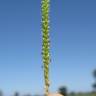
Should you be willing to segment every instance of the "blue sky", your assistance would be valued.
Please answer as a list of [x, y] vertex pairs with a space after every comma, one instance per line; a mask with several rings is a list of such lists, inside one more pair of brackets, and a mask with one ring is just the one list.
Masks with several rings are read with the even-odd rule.
[[[56, 91], [59, 87], [63, 85], [67, 86], [69, 91], [88, 91], [92, 90], [91, 85], [93, 83], [92, 70], [96, 68], [96, 5], [96, 0], [51, 0], [50, 13], [50, 25], [51, 51], [51, 55], [52, 61], [50, 65], [50, 76], [51, 84], [50, 88], [51, 92], [56, 92]], [[44, 92], [43, 88], [44, 82], [43, 77], [42, 62], [41, 51], [42, 47], [41, 20], [41, 0], [0, 0], [0, 87], [4, 92], [8, 94], [12, 94], [13, 92], [18, 91], [22, 93], [26, 93], [29, 92], [33, 94], [38, 93], [42, 93]]]

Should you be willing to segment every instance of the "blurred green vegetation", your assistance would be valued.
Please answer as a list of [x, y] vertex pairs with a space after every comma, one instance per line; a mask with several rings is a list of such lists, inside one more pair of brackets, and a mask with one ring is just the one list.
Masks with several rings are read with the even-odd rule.
[[92, 92], [88, 93], [90, 92], [86, 93], [85, 93], [79, 92], [81, 93], [77, 93], [71, 94], [71, 93], [67, 95], [70, 96], [96, 96], [96, 93]]

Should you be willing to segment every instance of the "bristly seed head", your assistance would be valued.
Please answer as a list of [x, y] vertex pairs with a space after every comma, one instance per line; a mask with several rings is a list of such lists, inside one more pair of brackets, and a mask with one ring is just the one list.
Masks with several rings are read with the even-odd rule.
[[42, 0], [41, 4], [42, 18], [42, 55], [44, 67], [44, 72], [45, 86], [45, 92], [46, 96], [48, 95], [49, 91], [49, 84], [50, 86], [49, 81], [49, 70], [50, 56], [50, 44], [49, 31], [49, 27], [50, 29], [49, 24], [49, 12], [50, 0]]

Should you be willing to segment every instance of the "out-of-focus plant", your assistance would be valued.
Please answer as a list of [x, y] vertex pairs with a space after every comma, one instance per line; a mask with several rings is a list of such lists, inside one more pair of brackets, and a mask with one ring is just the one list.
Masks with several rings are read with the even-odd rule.
[[19, 96], [20, 95], [19, 92], [15, 92], [14, 95], [15, 96]]
[[93, 75], [96, 83], [96, 68], [93, 72]]
[[94, 82], [93, 86], [92, 84], [93, 90], [96, 94], [96, 68], [93, 72]]
[[67, 87], [65, 86], [61, 86], [58, 91], [60, 91], [58, 92], [64, 96], [67, 96]]
[[49, 32], [49, 10], [50, 0], [42, 0], [41, 5], [42, 20], [42, 55], [43, 61], [44, 67], [43, 65], [44, 70], [44, 74], [45, 86], [45, 95], [48, 96], [49, 92], [49, 70], [50, 56], [50, 47]]
[[3, 93], [0, 89], [0, 96], [3, 96]]

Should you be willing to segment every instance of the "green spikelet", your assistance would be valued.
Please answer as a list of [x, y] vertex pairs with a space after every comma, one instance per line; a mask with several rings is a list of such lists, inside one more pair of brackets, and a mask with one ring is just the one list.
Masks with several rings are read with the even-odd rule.
[[44, 72], [45, 86], [45, 95], [48, 96], [49, 90], [49, 70], [50, 56], [50, 48], [49, 50], [50, 46], [49, 41], [50, 43], [49, 38], [49, 6], [50, 2], [49, 1], [51, 0], [42, 0], [41, 5], [42, 3], [41, 7], [42, 5], [42, 34], [43, 32], [42, 39], [42, 55], [44, 67]]

